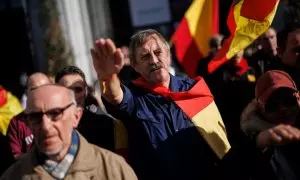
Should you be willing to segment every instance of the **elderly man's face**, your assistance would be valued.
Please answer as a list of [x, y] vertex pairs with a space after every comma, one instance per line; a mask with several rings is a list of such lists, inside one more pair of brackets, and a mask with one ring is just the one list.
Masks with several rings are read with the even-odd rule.
[[169, 77], [169, 72], [171, 60], [170, 55], [170, 51], [166, 46], [159, 38], [157, 35], [150, 35], [143, 45], [137, 48], [136, 53], [136, 62], [133, 66], [135, 70], [139, 73], [149, 82], [155, 84], [161, 84], [165, 82]]
[[57, 155], [63, 152], [66, 152], [71, 142], [71, 136], [73, 128], [77, 127], [82, 111], [80, 108], [76, 107], [69, 94], [69, 90], [63, 87], [58, 87], [53, 85], [51, 86], [44, 86], [37, 89], [33, 91], [29, 94], [28, 101], [28, 106], [26, 110], [27, 117], [27, 121], [29, 126], [32, 131], [35, 138], [35, 142], [39, 151], [49, 156], [53, 155]]
[[69, 74], [71, 75], [66, 75], [61, 78], [58, 83], [59, 84], [68, 88], [74, 91], [76, 99], [76, 101], [78, 104], [83, 106], [85, 102], [86, 97], [88, 93], [87, 92], [87, 87], [84, 81], [80, 75], [76, 74]]

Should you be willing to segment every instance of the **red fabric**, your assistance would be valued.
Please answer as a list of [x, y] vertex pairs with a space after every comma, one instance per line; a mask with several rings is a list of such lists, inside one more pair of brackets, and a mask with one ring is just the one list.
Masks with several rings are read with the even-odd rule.
[[181, 92], [171, 92], [169, 89], [162, 86], [156, 86], [152, 87], [141, 77], [134, 81], [136, 85], [144, 88], [149, 90], [150, 92], [172, 99], [185, 113], [189, 118], [191, 118], [213, 102], [214, 98], [204, 80], [205, 79], [198, 77], [194, 79], [198, 81], [197, 82], [189, 91]]
[[212, 28], [213, 34], [215, 34], [219, 33], [219, 10], [220, 12], [219, 7], [219, 0], [213, 0], [213, 7], [212, 14], [213, 12], [212, 23]]
[[247, 71], [249, 68], [247, 60], [245, 58], [241, 58], [243, 59], [237, 64], [235, 64], [235, 68], [236, 66], [238, 70], [236, 72], [237, 75], [243, 75], [246, 71], [247, 73]]
[[9, 140], [9, 144], [13, 155], [16, 157], [21, 155], [21, 154], [29, 152], [33, 144], [33, 136], [30, 129], [29, 128], [23, 120], [23, 113], [22, 113], [18, 115], [11, 120], [7, 131], [7, 136]]
[[187, 20], [184, 17], [183, 19], [177, 28], [175, 33], [172, 38], [173, 44], [175, 48], [175, 54], [177, 58], [179, 63], [180, 63], [187, 74], [192, 77], [196, 76], [197, 70], [198, 62], [203, 56], [194, 41], [189, 29]]
[[6, 104], [7, 100], [7, 91], [2, 87], [0, 87], [0, 107], [1, 107]]
[[[208, 73], [212, 73], [221, 66], [228, 60], [226, 56], [227, 51], [228, 52], [232, 42], [234, 36], [232, 36], [226, 40], [223, 44], [222, 47], [212, 60], [208, 65]], [[235, 33], [236, 27], [236, 22], [234, 16], [234, 8], [236, 3], [233, 3], [233, 4], [230, 9], [229, 12], [227, 20], [227, 25], [232, 35]]]
[[[277, 4], [278, 0], [244, 0], [243, 5], [241, 9], [241, 16], [243, 16], [247, 18], [259, 21], [264, 21], [267, 16], [273, 11], [276, 4]], [[261, 7], [259, 8], [253, 8], [253, 5], [258, 5]]]

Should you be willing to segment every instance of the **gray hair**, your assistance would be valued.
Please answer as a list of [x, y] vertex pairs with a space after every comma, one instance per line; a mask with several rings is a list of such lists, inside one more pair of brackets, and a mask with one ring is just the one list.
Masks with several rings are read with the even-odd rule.
[[152, 35], [157, 35], [160, 40], [162, 41], [165, 46], [165, 47], [168, 51], [170, 48], [168, 43], [162, 35], [157, 31], [153, 29], [145, 29], [147, 30], [143, 30], [139, 31], [133, 35], [130, 39], [129, 52], [131, 64], [135, 64], [136, 62], [136, 49], [142, 45], [144, 44], [148, 37], [149, 37]]

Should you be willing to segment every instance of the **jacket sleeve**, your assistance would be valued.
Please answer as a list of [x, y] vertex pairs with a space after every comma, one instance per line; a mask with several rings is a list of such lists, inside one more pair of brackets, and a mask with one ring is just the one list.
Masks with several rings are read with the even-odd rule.
[[263, 119], [258, 112], [258, 108], [257, 104], [255, 100], [252, 100], [247, 106], [242, 113], [241, 117], [241, 121], [240, 123], [241, 129], [245, 134], [249, 135], [254, 132], [259, 132], [268, 129], [272, 127], [272, 124], [271, 124], [267, 122]]
[[[20, 128], [18, 125], [17, 120], [18, 119], [14, 118], [10, 121], [10, 123], [8, 127], [7, 135], [9, 143], [10, 148], [14, 157], [17, 157], [22, 154], [22, 150], [23, 144], [22, 139], [18, 136], [21, 134], [17, 132], [21, 129]], [[24, 137], [23, 137], [24, 139], [26, 138]]]

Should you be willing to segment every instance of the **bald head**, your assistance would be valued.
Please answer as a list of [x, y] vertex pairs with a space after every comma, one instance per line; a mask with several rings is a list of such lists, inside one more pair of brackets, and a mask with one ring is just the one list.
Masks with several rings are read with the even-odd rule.
[[63, 86], [55, 84], [47, 84], [39, 86], [38, 87], [30, 91], [28, 95], [27, 103], [29, 108], [30, 108], [32, 104], [36, 103], [36, 101], [40, 101], [47, 102], [47, 103], [53, 100], [54, 101], [58, 103], [56, 104], [64, 104], [64, 102], [71, 103], [69, 102], [73, 102], [76, 106], [75, 96], [73, 91]]
[[38, 73], [35, 73], [30, 76], [29, 76], [27, 84], [27, 90], [29, 90], [29, 91], [34, 89], [38, 87], [46, 84], [50, 84], [52, 83], [49, 77], [46, 75], [40, 72], [36, 72]]

